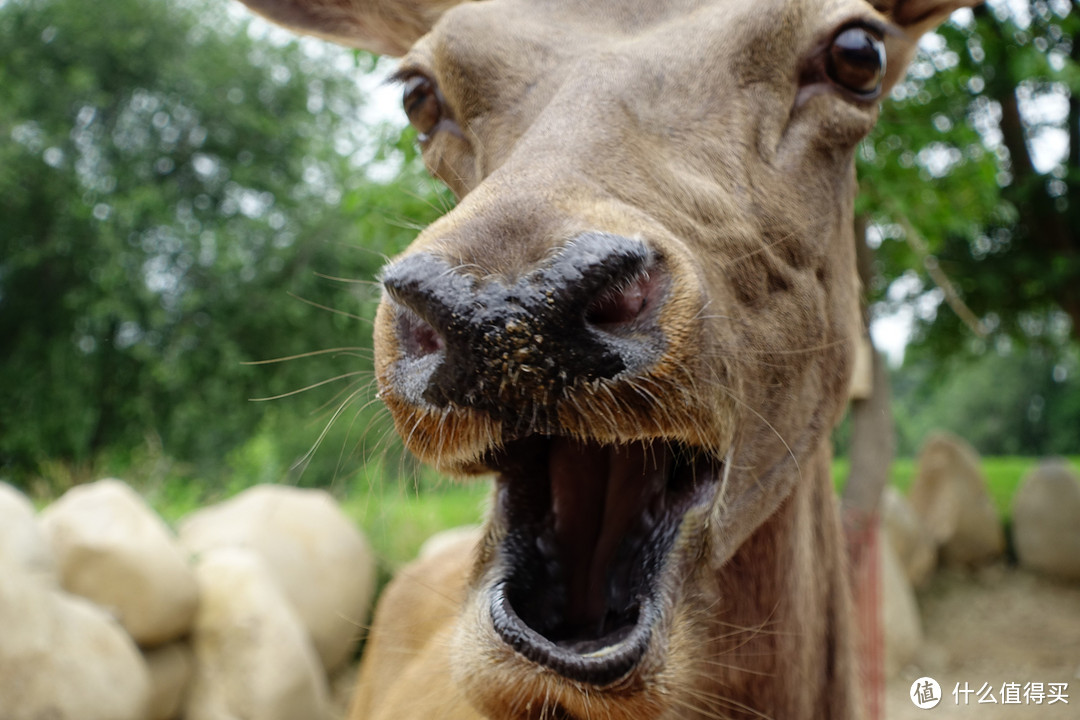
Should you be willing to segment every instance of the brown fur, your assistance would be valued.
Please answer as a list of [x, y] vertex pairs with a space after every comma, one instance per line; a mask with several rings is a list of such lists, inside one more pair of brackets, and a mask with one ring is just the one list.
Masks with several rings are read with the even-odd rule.
[[[480, 592], [501, 562], [497, 547], [507, 528], [493, 515], [478, 545], [460, 544], [416, 563], [391, 584], [378, 608], [351, 716], [353, 720], [502, 718], [720, 718], [845, 719], [859, 716], [840, 530], [830, 481], [828, 435], [844, 404], [858, 324], [853, 242], [853, 149], [876, 121], [877, 105], [820, 87], [800, 88], [800, 79], [837, 29], [854, 20], [890, 21], [888, 86], [897, 80], [920, 34], [969, 0], [719, 0], [696, 2], [495, 0], [454, 6], [443, 0], [424, 9], [416, 0], [249, 0], [260, 12], [299, 29], [384, 51], [408, 51], [401, 68], [436, 80], [461, 132], [437, 132], [424, 147], [424, 160], [462, 199], [457, 208], [423, 232], [405, 253], [430, 252], [480, 278], [519, 278], [577, 233], [599, 231], [644, 239], [663, 257], [672, 283], [660, 319], [667, 345], [661, 359], [641, 375], [579, 386], [557, 402], [559, 433], [611, 444], [662, 437], [726, 458], [727, 475], [712, 503], [687, 515], [672, 555], [661, 636], [630, 675], [607, 688], [572, 682], [519, 656], [493, 632]], [[376, 368], [382, 396], [408, 446], [422, 458], [451, 473], [474, 473], [485, 452], [503, 442], [501, 425], [479, 410], [455, 407], [448, 412], [414, 404], [397, 390], [396, 362], [401, 352], [388, 301], [376, 321]]]

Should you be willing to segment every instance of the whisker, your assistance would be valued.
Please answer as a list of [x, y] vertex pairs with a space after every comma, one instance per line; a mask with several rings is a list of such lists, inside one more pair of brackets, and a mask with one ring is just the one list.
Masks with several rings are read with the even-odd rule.
[[307, 453], [294, 463], [292, 470], [308, 464], [325, 438], [334, 422], [349, 404], [357, 393], [353, 393], [344, 400], [324, 427]]
[[733, 400], [738, 404], [757, 417], [777, 438], [781, 442], [794, 463], [798, 477], [802, 480], [802, 474], [798, 459], [791, 447], [778, 430], [763, 415], [737, 396], [730, 389], [722, 385], [719, 387]]
[[273, 396], [254, 398], [249, 398], [249, 402], [266, 402], [292, 396], [306, 392], [321, 386], [329, 384], [364, 373], [365, 371], [352, 371], [317, 382], [301, 388]]
[[244, 361], [239, 364], [249, 366], [273, 364], [291, 361], [293, 360], [332, 354], [352, 354], [363, 357], [358, 353], [366, 352], [371, 353], [371, 349], [360, 346], [331, 348], [306, 352], [293, 355], [254, 361]]
[[359, 321], [368, 324], [374, 323], [371, 318], [351, 313], [322, 304], [295, 294], [290, 292], [288, 295], [297, 300], [313, 307], [350, 319]]

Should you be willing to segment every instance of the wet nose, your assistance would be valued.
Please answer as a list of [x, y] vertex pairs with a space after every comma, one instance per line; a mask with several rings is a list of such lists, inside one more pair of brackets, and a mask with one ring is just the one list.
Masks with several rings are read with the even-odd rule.
[[656, 361], [664, 350], [658, 315], [668, 284], [661, 259], [641, 240], [603, 233], [587, 233], [574, 238], [541, 265], [514, 280], [482, 276], [466, 267], [455, 267], [434, 253], [414, 253], [384, 269], [381, 281], [394, 306], [399, 355], [394, 366], [394, 382], [409, 401], [443, 407], [453, 405], [476, 408], [504, 417], [553, 406], [574, 385], [614, 378], [624, 373], [638, 371]]

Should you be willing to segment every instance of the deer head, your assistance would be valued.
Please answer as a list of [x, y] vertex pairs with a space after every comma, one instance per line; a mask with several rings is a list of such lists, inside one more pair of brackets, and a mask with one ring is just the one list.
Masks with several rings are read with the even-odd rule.
[[[844, 405], [858, 322], [853, 230], [854, 149], [876, 121], [879, 103], [903, 71], [919, 36], [969, 0], [798, 0], [604, 1], [245, 0], [253, 9], [299, 31], [402, 57], [397, 77], [428, 168], [460, 197], [459, 206], [429, 227], [381, 273], [385, 292], [375, 324], [378, 389], [409, 449], [450, 474], [496, 474], [496, 499], [478, 552], [454, 640], [455, 675], [475, 706], [492, 717], [532, 717], [541, 712], [521, 699], [524, 686], [558, 717], [695, 716], [675, 699], [679, 673], [707, 662], [719, 595], [744, 593], [757, 605], [773, 604], [786, 575], [813, 578], [815, 557], [796, 543], [754, 556], [773, 585], [763, 591], [746, 561], [728, 585], [737, 552], [755, 535], [777, 534], [781, 506], [798, 507], [782, 520], [809, 538], [836, 531], [817, 505], [792, 500], [802, 486], [828, 487], [826, 440]], [[834, 572], [810, 587], [822, 598], [842, 575]]]

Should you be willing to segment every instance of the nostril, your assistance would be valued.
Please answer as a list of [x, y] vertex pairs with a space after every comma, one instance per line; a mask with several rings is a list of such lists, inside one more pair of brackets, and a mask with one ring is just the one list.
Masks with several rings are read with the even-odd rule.
[[399, 335], [405, 352], [410, 356], [419, 358], [439, 352], [446, 346], [443, 339], [433, 326], [415, 313], [402, 307], [399, 317]]
[[615, 326], [630, 323], [648, 312], [658, 299], [659, 287], [658, 279], [649, 273], [641, 273], [628, 284], [606, 290], [587, 307], [585, 316], [587, 323], [598, 326]]
[[427, 253], [415, 253], [388, 265], [381, 273], [381, 279], [386, 295], [396, 317], [396, 333], [402, 354], [414, 359], [424, 358], [443, 351], [446, 345], [444, 332], [452, 326], [456, 311], [475, 298], [472, 278], [453, 272], [445, 260]]

